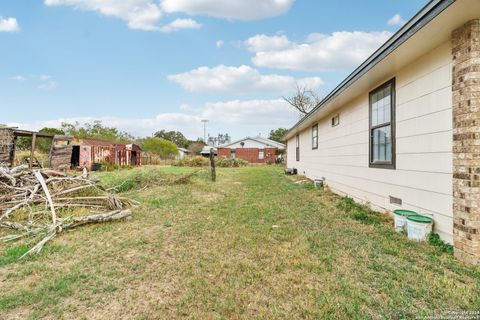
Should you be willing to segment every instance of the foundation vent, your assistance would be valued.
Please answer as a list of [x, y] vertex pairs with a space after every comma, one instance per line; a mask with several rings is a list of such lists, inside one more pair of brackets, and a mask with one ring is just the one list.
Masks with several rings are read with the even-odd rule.
[[390, 204], [393, 204], [401, 206], [402, 204], [402, 199], [391, 196], [389, 196]]

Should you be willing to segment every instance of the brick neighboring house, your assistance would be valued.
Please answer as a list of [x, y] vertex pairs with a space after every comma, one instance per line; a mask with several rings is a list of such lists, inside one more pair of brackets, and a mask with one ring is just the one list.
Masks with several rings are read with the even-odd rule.
[[480, 0], [432, 0], [332, 91], [308, 114], [289, 130], [285, 137], [287, 144], [287, 166], [312, 179], [322, 179], [336, 193], [346, 195], [379, 211], [390, 212], [399, 208], [410, 209], [433, 218], [435, 232], [445, 241], [454, 245], [455, 256], [473, 264], [480, 264]]
[[277, 151], [284, 151], [286, 146], [284, 144], [258, 136], [256, 137], [248, 137], [222, 145], [218, 146], [217, 151], [217, 156], [220, 157], [224, 156], [228, 158], [236, 158], [245, 160], [251, 163], [275, 163]]

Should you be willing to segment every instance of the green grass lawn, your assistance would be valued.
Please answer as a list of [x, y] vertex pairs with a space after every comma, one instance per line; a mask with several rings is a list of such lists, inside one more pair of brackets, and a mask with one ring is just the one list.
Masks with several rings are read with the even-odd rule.
[[0, 319], [173, 319], [177, 318], [210, 319], [407, 319], [455, 310], [480, 310], [480, 271], [456, 261], [450, 253], [444, 253], [441, 247], [411, 242], [403, 235], [394, 233], [392, 222], [329, 192], [294, 183], [293, 179], [285, 176], [279, 167], [270, 166], [218, 170], [218, 181], [214, 184], [208, 180], [208, 172], [200, 172], [189, 184], [171, 185], [162, 183], [174, 176], [188, 173], [195, 169], [153, 167], [98, 174], [98, 178], [108, 187], [130, 180], [136, 181], [121, 194], [143, 202], [130, 221], [88, 226], [61, 234], [46, 246], [40, 255], [20, 261], [16, 258], [28, 250], [28, 243], [1, 244], [0, 252]]

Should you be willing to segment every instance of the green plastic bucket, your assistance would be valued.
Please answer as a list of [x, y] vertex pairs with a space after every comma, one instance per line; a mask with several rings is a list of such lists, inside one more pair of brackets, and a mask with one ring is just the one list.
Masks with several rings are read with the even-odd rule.
[[413, 215], [411, 216], [407, 216], [407, 220], [413, 221], [414, 222], [427, 224], [431, 224], [433, 223], [433, 219], [429, 217], [421, 215]]
[[419, 215], [415, 212], [410, 210], [398, 209], [394, 211], [394, 219], [395, 231], [400, 232], [401, 232], [407, 229], [407, 217], [417, 215]]
[[433, 219], [427, 216], [421, 215], [413, 215], [407, 217], [407, 227], [408, 239], [416, 241], [426, 241], [427, 237], [432, 231], [433, 223]]

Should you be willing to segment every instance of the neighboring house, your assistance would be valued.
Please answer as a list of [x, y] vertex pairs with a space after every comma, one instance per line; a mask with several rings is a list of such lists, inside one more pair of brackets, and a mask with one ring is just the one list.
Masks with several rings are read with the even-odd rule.
[[190, 154], [190, 151], [184, 148], [178, 148], [178, 153], [176, 157], [175, 158], [176, 160], [180, 160], [184, 158]]
[[283, 144], [273, 140], [272, 140], [258, 136], [256, 137], [248, 137], [229, 143], [222, 145], [218, 147], [218, 157], [237, 158], [245, 160], [251, 163], [275, 163], [277, 152], [285, 150], [286, 146]]
[[121, 165], [141, 165], [141, 154], [142, 150], [137, 144], [114, 144], [107, 141], [84, 138], [74, 138], [71, 162], [72, 167], [79, 167], [91, 170], [95, 168], [97, 164], [105, 163]]
[[317, 105], [315, 109], [297, 123], [285, 136], [287, 143], [287, 166], [312, 179], [325, 179], [326, 184], [336, 193], [347, 195], [376, 209], [391, 211], [398, 208], [412, 209], [420, 213], [432, 216], [434, 220], [434, 231], [445, 241], [454, 245], [456, 257], [475, 264], [480, 263], [480, 0], [434, 0], [429, 3], [359, 67]]

